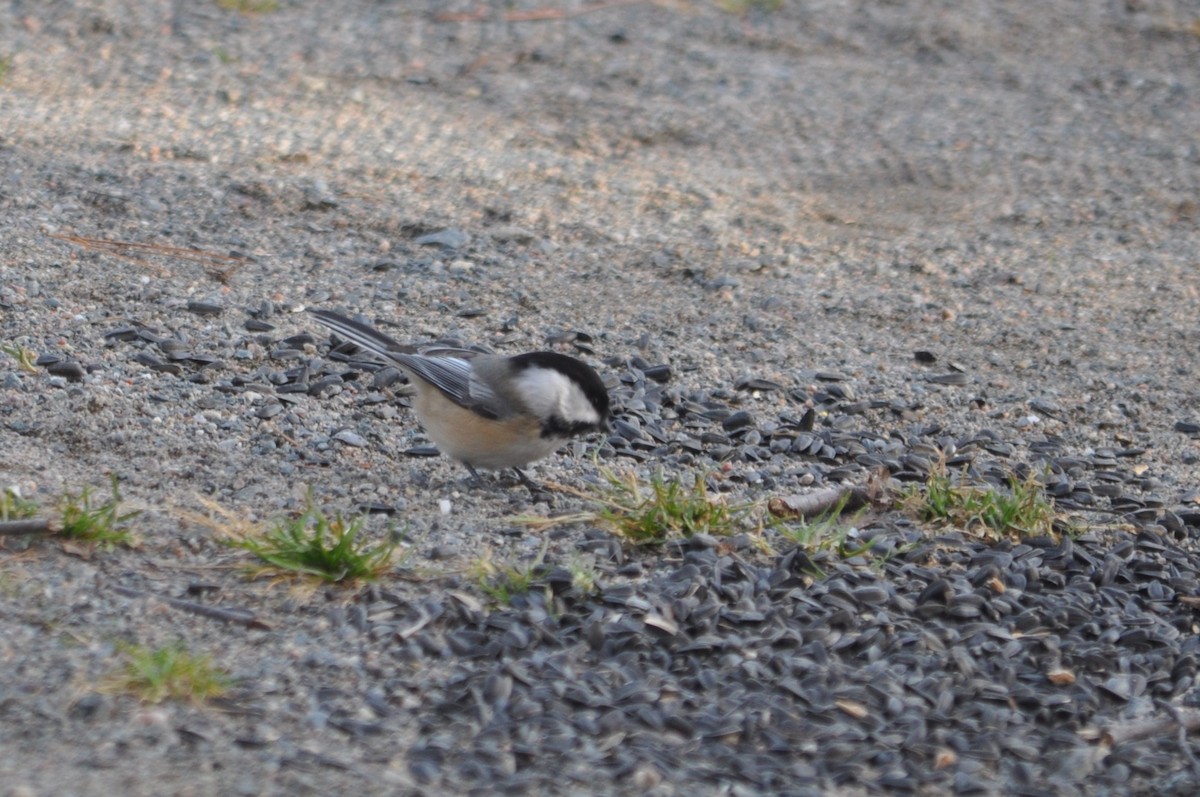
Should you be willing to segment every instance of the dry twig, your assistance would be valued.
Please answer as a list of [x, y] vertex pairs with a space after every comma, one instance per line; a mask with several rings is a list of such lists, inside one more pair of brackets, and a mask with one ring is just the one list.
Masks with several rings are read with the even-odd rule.
[[1098, 737], [1101, 744], [1112, 747], [1130, 742], [1176, 734], [1182, 729], [1189, 733], [1200, 732], [1200, 708], [1173, 707], [1172, 716], [1146, 718], [1108, 726], [1103, 729]]
[[49, 518], [29, 518], [25, 519], [0, 522], [0, 536], [15, 536], [45, 534], [52, 533]]
[[150, 266], [140, 255], [159, 256], [185, 260], [201, 264], [209, 275], [223, 283], [227, 282], [235, 269], [246, 262], [246, 258], [232, 255], [222, 255], [192, 248], [175, 247], [149, 243], [128, 242], [61, 234], [53, 234], [49, 236], [90, 250], [106, 252], [144, 266]]
[[768, 511], [776, 517], [800, 519], [810, 519], [822, 516], [836, 510], [840, 513], [854, 512], [865, 507], [885, 508], [891, 502], [883, 477], [876, 475], [863, 485], [841, 485], [825, 488], [809, 493], [772, 498], [768, 504]]
[[242, 625], [248, 628], [259, 630], [270, 630], [271, 626], [260, 619], [250, 610], [238, 608], [222, 608], [194, 602], [119, 585], [112, 585], [111, 590], [126, 597], [141, 598], [154, 598], [172, 607], [213, 619]]
[[[505, 22], [530, 22], [560, 20], [565, 20], [608, 9], [652, 2], [652, 0], [611, 0], [572, 10], [546, 7], [534, 9], [514, 9], [503, 12], [500, 18]], [[439, 23], [484, 22], [491, 17], [492, 13], [489, 9], [481, 7], [473, 11], [465, 12], [442, 12], [435, 15], [433, 20]]]

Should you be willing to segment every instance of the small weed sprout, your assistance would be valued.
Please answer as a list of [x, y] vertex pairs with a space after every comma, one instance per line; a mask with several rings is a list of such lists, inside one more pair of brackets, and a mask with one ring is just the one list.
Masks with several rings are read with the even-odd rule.
[[540, 568], [536, 563], [498, 566], [481, 560], [474, 569], [475, 578], [481, 590], [491, 599], [502, 605], [511, 605], [516, 597], [529, 594], [535, 587], [540, 575]]
[[212, 664], [210, 657], [191, 654], [179, 643], [154, 649], [137, 646], [126, 646], [121, 651], [125, 659], [120, 669], [110, 675], [106, 684], [109, 690], [131, 694], [148, 703], [159, 703], [166, 699], [184, 700], [199, 704], [210, 698], [219, 696], [227, 690], [231, 682], [227, 673]]
[[489, 555], [481, 556], [471, 567], [470, 574], [484, 593], [498, 604], [511, 605], [516, 597], [527, 595], [537, 587], [545, 572], [544, 559], [549, 541], [543, 543], [538, 555], [531, 561], [523, 563], [497, 565]]
[[868, 552], [874, 544], [874, 539], [858, 546], [849, 542], [850, 532], [857, 520], [868, 510], [864, 507], [843, 518], [843, 513], [852, 496], [847, 492], [837, 503], [825, 512], [810, 520], [802, 521], [797, 524], [780, 523], [776, 526], [781, 535], [790, 540], [809, 553], [820, 551], [832, 551], [842, 558], [850, 558]]
[[944, 463], [940, 463], [931, 473], [925, 486], [910, 488], [901, 499], [901, 504], [920, 520], [948, 523], [970, 530], [982, 530], [983, 536], [996, 537], [1005, 535], [1020, 536], [1052, 533], [1055, 513], [1042, 485], [1033, 473], [1022, 480], [1010, 475], [1007, 490], [958, 483], [948, 473]]
[[386, 541], [373, 544], [360, 538], [365, 520], [365, 515], [348, 520], [339, 515], [331, 518], [314, 506], [310, 495], [306, 509], [298, 518], [278, 522], [268, 531], [258, 534], [244, 532], [229, 540], [227, 544], [250, 552], [267, 566], [255, 570], [255, 574], [305, 575], [327, 582], [368, 581], [376, 579], [390, 570], [399, 542], [399, 538], [391, 537]]
[[40, 508], [36, 502], [22, 497], [19, 490], [14, 487], [7, 487], [0, 496], [0, 522], [6, 522], [10, 520], [19, 520], [32, 518], [36, 515]]
[[14, 344], [8, 344], [4, 345], [0, 345], [0, 350], [12, 358], [17, 361], [18, 369], [28, 373], [37, 373], [37, 368], [35, 364], [37, 356], [35, 352], [25, 347]]
[[117, 545], [132, 547], [135, 542], [131, 533], [122, 525], [140, 513], [136, 511], [121, 513], [118, 509], [121, 499], [119, 492], [117, 475], [111, 475], [111, 497], [102, 503], [94, 505], [90, 488], [85, 486], [77, 497], [69, 494], [61, 502], [61, 535], [67, 538], [96, 544], [109, 549]]
[[596, 591], [598, 584], [598, 572], [594, 561], [576, 558], [568, 563], [567, 568], [572, 578], [572, 587], [579, 592], [586, 595]]

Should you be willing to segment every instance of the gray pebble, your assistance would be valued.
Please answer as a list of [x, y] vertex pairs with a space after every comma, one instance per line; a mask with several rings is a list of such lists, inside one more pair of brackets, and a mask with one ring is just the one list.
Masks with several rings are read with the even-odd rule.
[[369, 445], [368, 441], [360, 435], [350, 430], [341, 430], [333, 435], [333, 439], [350, 446], [355, 447], [365, 447]]

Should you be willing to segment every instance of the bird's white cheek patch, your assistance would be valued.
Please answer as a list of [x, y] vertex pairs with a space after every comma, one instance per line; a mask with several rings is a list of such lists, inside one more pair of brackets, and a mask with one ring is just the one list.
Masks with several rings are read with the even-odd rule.
[[581, 389], [572, 383], [563, 408], [563, 417], [570, 421], [587, 423], [595, 425], [600, 423], [600, 418], [594, 406]]
[[526, 404], [536, 415], [543, 418], [556, 416], [570, 423], [599, 423], [599, 415], [584, 393], [572, 380], [560, 372], [550, 369], [534, 367], [527, 369], [516, 378], [516, 385], [519, 393]]

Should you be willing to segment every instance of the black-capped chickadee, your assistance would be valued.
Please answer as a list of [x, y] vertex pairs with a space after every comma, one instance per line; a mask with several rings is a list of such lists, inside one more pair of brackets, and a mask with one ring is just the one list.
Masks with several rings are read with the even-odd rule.
[[609, 395], [597, 372], [578, 359], [551, 351], [536, 351], [507, 357], [442, 346], [425, 348], [404, 345], [369, 326], [331, 311], [312, 309], [313, 317], [351, 342], [403, 370], [417, 390], [413, 405], [418, 420], [441, 452], [464, 464], [477, 480], [477, 468], [496, 469], [512, 468], [526, 485], [532, 484], [519, 468], [553, 453], [570, 437], [608, 428]]

